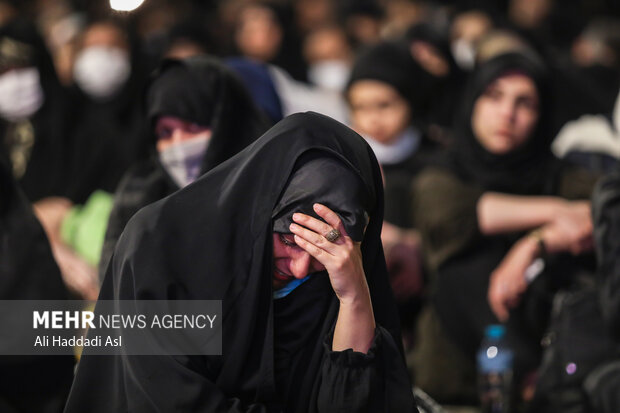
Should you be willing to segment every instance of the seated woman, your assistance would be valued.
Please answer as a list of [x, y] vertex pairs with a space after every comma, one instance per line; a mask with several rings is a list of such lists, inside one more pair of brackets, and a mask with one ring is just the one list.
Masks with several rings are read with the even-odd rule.
[[[38, 201], [36, 211], [47, 233], [65, 282], [72, 291], [87, 299], [96, 299], [102, 277], [116, 242], [128, 220], [141, 208], [172, 193], [241, 150], [267, 129], [267, 124], [240, 81], [214, 58], [195, 57], [182, 60], [166, 60], [154, 76], [146, 92], [145, 101], [148, 124], [145, 132], [151, 157], [137, 163], [124, 174], [113, 198], [105, 191], [95, 191], [84, 205], [73, 205], [68, 199], [56, 197]], [[101, 271], [97, 275], [97, 265]]]
[[369, 147], [360, 136], [332, 119], [312, 112], [285, 118], [248, 148], [180, 191], [139, 211], [129, 222], [118, 243], [104, 281], [100, 299], [222, 300], [222, 356], [170, 356], [82, 357], [66, 412], [105, 412], [120, 411], [284, 412], [367, 411], [416, 412], [416, 408], [402, 352], [396, 309], [388, 283], [380, 236], [383, 211], [383, 196], [380, 169]]
[[[427, 312], [422, 324], [426, 326], [418, 351], [416, 365], [420, 387], [443, 400], [454, 397], [441, 391], [450, 387], [440, 376], [438, 365], [431, 365], [438, 341], [429, 337], [428, 331], [444, 331], [449, 339], [442, 341], [454, 344], [468, 356], [463, 365], [472, 370], [474, 355], [487, 325], [507, 321], [508, 337], [515, 351], [515, 373], [518, 382], [520, 374], [536, 367], [540, 356], [540, 335], [545, 326], [545, 301], [555, 288], [568, 283], [579, 266], [574, 256], [591, 249], [591, 223], [589, 197], [596, 178], [584, 170], [560, 161], [550, 152], [549, 107], [545, 69], [537, 59], [525, 54], [510, 53], [497, 56], [479, 66], [472, 76], [464, 106], [464, 115], [456, 132], [455, 146], [444, 168], [428, 169], [415, 183], [415, 221], [421, 231], [427, 261], [435, 277], [434, 311]], [[525, 278], [526, 271], [537, 258], [546, 255], [545, 273], [534, 282]], [[440, 358], [453, 357], [460, 352], [447, 344]], [[460, 376], [463, 381], [475, 382], [471, 373]], [[456, 385], [462, 399], [466, 385]], [[450, 367], [453, 378], [455, 367], [455, 360]], [[429, 324], [442, 327], [430, 329]]]
[[190, 183], [198, 177], [237, 153], [267, 130], [267, 122], [254, 104], [251, 97], [237, 77], [215, 59], [203, 56], [198, 56], [180, 60], [166, 60], [154, 76], [147, 90], [145, 100], [151, 148], [151, 155], [149, 159], [136, 165], [127, 172], [117, 188], [100, 259], [99, 276], [103, 276], [117, 240], [127, 222], [139, 209], [172, 193]]

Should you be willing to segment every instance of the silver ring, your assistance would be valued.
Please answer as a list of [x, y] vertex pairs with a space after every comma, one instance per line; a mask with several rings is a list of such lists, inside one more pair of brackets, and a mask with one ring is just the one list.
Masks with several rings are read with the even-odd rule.
[[337, 240], [341, 235], [341, 233], [336, 229], [331, 229], [329, 232], [324, 235], [324, 236], [329, 242], [333, 242]]

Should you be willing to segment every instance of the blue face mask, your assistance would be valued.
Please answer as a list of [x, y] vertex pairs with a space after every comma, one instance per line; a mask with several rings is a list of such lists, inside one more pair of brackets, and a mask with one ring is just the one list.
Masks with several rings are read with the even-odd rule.
[[300, 285], [307, 281], [313, 275], [311, 274], [310, 274], [305, 277], [301, 279], [296, 279], [287, 284], [286, 286], [280, 289], [273, 292], [273, 298], [275, 299], [279, 299], [284, 297], [291, 293], [292, 291]]

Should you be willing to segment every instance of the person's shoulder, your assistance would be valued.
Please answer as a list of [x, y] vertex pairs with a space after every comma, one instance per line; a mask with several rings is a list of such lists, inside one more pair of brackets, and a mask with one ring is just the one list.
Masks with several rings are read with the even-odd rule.
[[124, 193], [142, 188], [143, 189], [147, 187], [149, 183], [153, 182], [155, 180], [163, 179], [164, 174], [156, 159], [148, 158], [137, 162], [128, 169], [123, 176], [117, 188], [116, 193]]
[[559, 178], [558, 195], [568, 199], [589, 199], [594, 188], [597, 182], [602, 175], [599, 173], [589, 170], [582, 166], [569, 162], [563, 161], [561, 171]]
[[420, 172], [414, 181], [414, 188], [423, 191], [433, 191], [447, 189], [456, 186], [461, 186], [463, 183], [458, 176], [448, 169], [433, 165], [426, 168]]

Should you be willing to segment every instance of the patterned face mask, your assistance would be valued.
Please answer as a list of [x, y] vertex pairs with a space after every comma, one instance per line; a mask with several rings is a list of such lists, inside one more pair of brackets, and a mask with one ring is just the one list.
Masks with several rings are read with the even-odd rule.
[[159, 158], [164, 168], [173, 179], [177, 185], [182, 188], [196, 180], [200, 174], [203, 160], [209, 142], [209, 138], [208, 134], [203, 134], [171, 145], [159, 153]]

